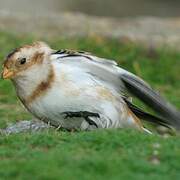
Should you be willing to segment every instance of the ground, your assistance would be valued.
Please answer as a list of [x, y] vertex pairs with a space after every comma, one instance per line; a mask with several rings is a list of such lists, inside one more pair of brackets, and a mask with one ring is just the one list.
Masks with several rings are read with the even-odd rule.
[[[29, 133], [24, 133], [7, 136], [0, 135], [0, 175], [1, 179], [122, 179], [167, 179], [180, 179], [179, 165], [180, 157], [180, 140], [179, 135], [165, 137], [155, 134], [149, 135], [132, 130], [110, 130], [101, 130], [90, 132], [60, 132], [53, 130], [49, 130], [33, 134]], [[179, 74], [180, 60], [180, 53], [174, 51], [167, 48], [162, 49], [144, 48], [131, 43], [123, 44], [117, 40], [108, 40], [98, 37], [93, 38], [79, 39], [65, 39], [61, 38], [52, 40], [48, 42], [54, 49], [63, 48], [67, 48], [83, 50], [91, 52], [99, 56], [111, 59], [116, 59], [119, 65], [129, 70], [142, 77], [148, 82], [172, 103], [180, 109], [180, 78]], [[0, 127], [3, 128], [9, 123], [25, 119], [31, 119], [32, 117], [21, 105], [16, 96], [12, 85], [10, 81], [0, 80]], [[33, 37], [16, 36], [2, 32], [0, 34], [0, 59], [2, 59], [14, 48], [20, 45], [34, 41]], [[137, 101], [135, 102], [149, 111], [144, 105]]]

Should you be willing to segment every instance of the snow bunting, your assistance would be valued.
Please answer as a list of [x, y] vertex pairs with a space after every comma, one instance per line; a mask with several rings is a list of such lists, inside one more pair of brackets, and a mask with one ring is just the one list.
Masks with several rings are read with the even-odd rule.
[[[141, 120], [142, 119], [158, 124], [166, 126], [173, 126], [178, 130], [180, 127], [180, 112], [168, 103], [145, 82], [135, 75], [117, 66], [115, 61], [104, 59], [85, 52], [68, 50], [61, 50], [57, 51], [50, 48], [46, 43], [41, 42], [37, 42], [30, 45], [26, 45], [16, 49], [8, 55], [3, 65], [2, 77], [5, 79], [11, 79], [14, 85], [19, 98], [26, 108], [36, 117], [57, 127], [61, 127], [69, 130], [74, 129], [89, 130], [99, 128], [123, 128], [128, 127], [135, 128], [140, 130], [147, 131], [143, 126]], [[160, 116], [158, 117], [145, 112], [133, 104], [128, 96], [128, 92], [134, 95], [158, 113]]]

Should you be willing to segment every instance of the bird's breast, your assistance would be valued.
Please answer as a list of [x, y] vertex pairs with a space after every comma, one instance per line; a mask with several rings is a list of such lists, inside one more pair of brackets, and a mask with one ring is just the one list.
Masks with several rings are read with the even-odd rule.
[[63, 112], [67, 112], [69, 111], [73, 112], [86, 111], [100, 114], [107, 118], [107, 127], [119, 127], [123, 124], [127, 114], [125, 108], [126, 108], [119, 93], [107, 84], [81, 69], [71, 68], [62, 66], [61, 68], [57, 66], [55, 69], [55, 76], [54, 81], [51, 87], [45, 93], [34, 100], [27, 104], [28, 108], [33, 114], [39, 118], [43, 119], [47, 119], [54, 122], [55, 121], [62, 123], [65, 121], [62, 115]]

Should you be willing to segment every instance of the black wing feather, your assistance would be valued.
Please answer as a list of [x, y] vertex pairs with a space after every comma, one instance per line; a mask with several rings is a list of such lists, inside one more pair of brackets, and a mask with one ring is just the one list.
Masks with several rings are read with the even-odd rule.
[[175, 128], [180, 129], [180, 112], [174, 107], [163, 99], [161, 96], [145, 83], [135, 76], [133, 76], [126, 74], [121, 74], [121, 76], [120, 77], [128, 91], [134, 95], [151, 108], [162, 116], [165, 122], [165, 123], [170, 124], [175, 127]]
[[154, 124], [156, 124], [164, 126], [168, 128], [170, 128], [170, 124], [165, 121], [167, 120], [164, 120], [164, 119], [151, 114], [144, 111], [130, 102], [126, 99], [124, 99], [128, 106], [135, 115], [139, 118], [145, 120]]

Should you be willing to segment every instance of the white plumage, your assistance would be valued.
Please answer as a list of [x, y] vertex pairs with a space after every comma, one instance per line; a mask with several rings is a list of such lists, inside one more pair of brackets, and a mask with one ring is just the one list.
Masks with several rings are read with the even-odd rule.
[[[158, 124], [168, 124], [177, 125], [180, 121], [175, 117], [179, 112], [172, 106], [167, 103], [156, 93], [152, 90], [148, 84], [138, 77], [127, 71], [117, 66], [116, 62], [100, 58], [87, 53], [63, 50], [59, 51], [55, 51], [43, 43], [36, 43], [32, 45], [19, 48], [16, 52], [10, 54], [4, 64], [3, 78], [11, 78], [16, 88], [17, 93], [20, 99], [29, 111], [37, 117], [45, 122], [49, 122], [53, 125], [62, 127], [66, 129], [74, 129], [89, 130], [97, 128], [118, 128], [131, 127], [141, 130], [145, 130], [142, 125], [137, 116], [144, 117], [146, 119], [150, 119], [151, 115], [142, 111], [136, 107], [128, 100], [127, 95], [128, 90], [149, 105], [153, 105], [153, 109], [159, 112], [165, 119], [156, 118], [155, 116], [151, 116], [156, 119]], [[167, 119], [168, 115], [174, 118], [171, 124]], [[22, 60], [26, 59], [26, 63], [21, 64]]]

